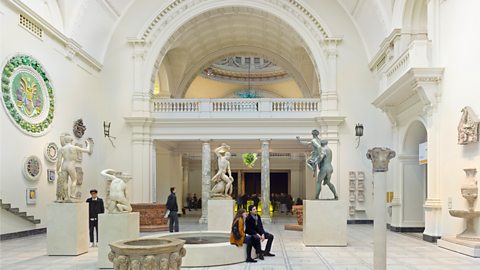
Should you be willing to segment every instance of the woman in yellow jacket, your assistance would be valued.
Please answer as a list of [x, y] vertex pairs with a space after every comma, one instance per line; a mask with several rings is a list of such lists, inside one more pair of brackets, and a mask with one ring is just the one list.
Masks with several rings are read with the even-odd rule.
[[259, 251], [260, 249], [260, 243], [256, 243], [255, 239], [249, 235], [245, 235], [244, 221], [247, 216], [246, 209], [239, 209], [232, 223], [232, 228], [230, 236], [230, 243], [239, 247], [243, 247], [243, 243], [247, 243], [247, 257], [246, 262], [258, 262], [251, 258], [252, 245], [255, 244], [255, 249]]

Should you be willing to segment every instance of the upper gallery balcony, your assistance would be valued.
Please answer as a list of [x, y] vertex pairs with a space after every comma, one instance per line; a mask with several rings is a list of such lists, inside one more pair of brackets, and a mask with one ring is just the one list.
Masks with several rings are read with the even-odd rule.
[[276, 119], [289, 118], [312, 118], [320, 116], [321, 107], [320, 99], [316, 98], [242, 98], [200, 99], [157, 99], [153, 98], [151, 104], [152, 117], [172, 119], [178, 118], [182, 119], [189, 118], [215, 119], [222, 118], [235, 118], [239, 119], [244, 118]]

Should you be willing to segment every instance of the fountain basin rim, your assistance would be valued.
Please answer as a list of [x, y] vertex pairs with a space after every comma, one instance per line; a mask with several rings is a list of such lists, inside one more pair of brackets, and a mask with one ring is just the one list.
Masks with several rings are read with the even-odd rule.
[[[184, 245], [185, 241], [180, 239], [172, 238], [167, 237], [160, 239], [153, 237], [141, 237], [143, 238], [121, 240], [108, 244], [113, 252], [120, 255], [153, 255], [160, 254], [168, 252], [180, 251]], [[137, 245], [131, 244], [134, 242], [148, 242], [146, 241], [154, 242], [158, 242], [158, 244], [151, 244]]]

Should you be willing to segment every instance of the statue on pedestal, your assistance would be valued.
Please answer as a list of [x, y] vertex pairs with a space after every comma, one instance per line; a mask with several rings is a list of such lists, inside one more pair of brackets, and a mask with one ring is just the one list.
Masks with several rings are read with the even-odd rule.
[[127, 198], [127, 186], [126, 184], [132, 177], [128, 174], [112, 170], [113, 169], [106, 169], [100, 173], [110, 182], [109, 187], [107, 191], [106, 204], [106, 208], [109, 213], [120, 213], [131, 212], [132, 208], [128, 199]]
[[[230, 146], [229, 146], [222, 142], [222, 145], [214, 150], [215, 154], [217, 155], [218, 165], [218, 171], [216, 175], [212, 177], [212, 183], [214, 183], [214, 186], [211, 191], [211, 197], [231, 197], [232, 191], [233, 178], [231, 172], [230, 164], [229, 160], [231, 156], [230, 150]], [[228, 176], [226, 175], [228, 171]]]
[[297, 136], [297, 140], [302, 144], [310, 146], [312, 149], [311, 154], [309, 158], [306, 163], [308, 168], [314, 171], [314, 178], [316, 174], [316, 192], [315, 199], [318, 199], [323, 185], [327, 185], [330, 189], [334, 195], [334, 199], [337, 200], [338, 196], [336, 192], [335, 186], [330, 182], [333, 171], [332, 160], [332, 152], [328, 145], [328, 140], [321, 140], [318, 138], [319, 132], [318, 130], [313, 130], [312, 133], [313, 138], [308, 142], [304, 142]]
[[[72, 199], [78, 200], [81, 196], [81, 192], [77, 192], [78, 179], [76, 166], [78, 168], [78, 156], [82, 153], [87, 153], [90, 155], [92, 152], [93, 139], [89, 138], [85, 142], [86, 147], [84, 148], [74, 145], [73, 144], [73, 137], [67, 133], [63, 133], [60, 137], [61, 147], [58, 152], [58, 157], [56, 165], [57, 171], [59, 176], [57, 182], [56, 202], [72, 202]], [[70, 192], [68, 192], [68, 178], [70, 178]]]

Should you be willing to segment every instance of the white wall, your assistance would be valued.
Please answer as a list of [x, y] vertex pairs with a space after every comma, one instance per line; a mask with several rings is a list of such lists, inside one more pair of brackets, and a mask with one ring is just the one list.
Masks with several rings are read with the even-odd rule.
[[[439, 110], [441, 122], [438, 136], [441, 142], [438, 164], [442, 164], [437, 175], [440, 177], [440, 189], [442, 204], [442, 230], [445, 236], [460, 233], [464, 227], [464, 221], [458, 218], [451, 217], [448, 212], [448, 199], [451, 198], [453, 209], [467, 210], [467, 201], [461, 196], [460, 187], [465, 178], [464, 168], [476, 168], [480, 171], [480, 143], [462, 146], [457, 144], [457, 126], [460, 120], [461, 114], [460, 110], [465, 106], [470, 106], [480, 116], [480, 91], [480, 78], [478, 74], [478, 66], [480, 55], [478, 48], [480, 41], [480, 36], [476, 34], [480, 23], [480, 17], [477, 12], [480, 8], [480, 1], [468, 0], [466, 1], [443, 1], [441, 5], [440, 22], [440, 66], [446, 67], [442, 87], [442, 95]], [[477, 201], [476, 209], [480, 208]]]
[[[80, 142], [91, 136], [95, 143], [92, 155], [84, 154], [82, 163], [84, 174], [84, 183], [81, 189], [84, 199], [88, 194], [88, 190], [92, 188], [98, 188], [102, 197], [102, 188], [103, 181], [99, 174], [104, 158], [103, 130], [101, 120], [102, 109], [105, 105], [102, 100], [99, 74], [76, 57], [72, 61], [65, 58], [66, 49], [45, 32], [43, 40], [38, 38], [18, 25], [18, 13], [13, 10], [2, 1], [0, 5], [1, 44], [0, 57], [3, 64], [11, 54], [20, 53], [31, 55], [41, 63], [51, 79], [54, 89], [56, 110], [53, 123], [48, 133], [39, 137], [31, 137], [20, 131], [10, 120], [2, 105], [0, 115], [0, 143], [1, 147], [0, 166], [0, 196], [5, 203], [11, 203], [13, 207], [17, 207], [43, 221], [36, 228], [46, 227], [46, 205], [54, 201], [56, 184], [47, 182], [46, 169], [54, 169], [55, 165], [48, 162], [44, 157], [43, 152], [45, 144], [54, 141], [60, 146], [59, 135], [64, 132], [72, 133], [73, 122], [81, 117], [88, 129]], [[43, 168], [42, 173], [38, 181], [34, 183], [27, 181], [22, 174], [21, 170], [23, 159], [30, 155], [36, 155], [41, 159]], [[1, 234], [31, 229], [36, 227], [6, 212], [2, 210]], [[37, 187], [37, 205], [26, 205], [25, 195], [27, 187]]]

